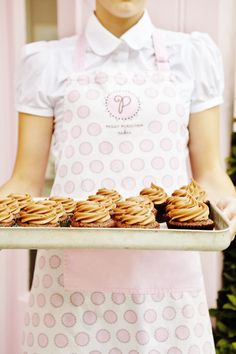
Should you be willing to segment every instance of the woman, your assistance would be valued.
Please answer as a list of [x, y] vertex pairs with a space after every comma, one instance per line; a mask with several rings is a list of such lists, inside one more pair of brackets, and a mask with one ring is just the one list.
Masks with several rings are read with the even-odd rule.
[[[219, 52], [208, 36], [200, 33], [186, 34], [158, 30], [152, 25], [143, 0], [96, 0], [96, 12], [91, 16], [82, 36], [63, 39], [59, 41], [34, 43], [26, 46], [23, 58], [22, 77], [18, 84], [17, 108], [19, 112], [19, 148], [13, 176], [0, 190], [2, 195], [14, 192], [27, 192], [37, 196], [41, 195], [52, 135], [54, 131], [53, 151], [56, 161], [57, 173], [51, 194], [85, 198], [102, 186], [116, 189], [124, 196], [135, 195], [152, 181], [162, 185], [169, 193], [189, 181], [185, 160], [189, 155], [193, 176], [207, 192], [211, 201], [220, 202], [221, 207], [232, 222], [232, 235], [235, 230], [235, 192], [232, 184], [220, 166], [218, 133], [219, 107], [222, 102], [223, 77]], [[22, 353], [33, 354], [72, 354], [165, 353], [172, 354], [215, 353], [204, 290], [199, 255], [194, 252], [120, 251], [98, 251], [94, 250], [62, 251], [38, 251], [34, 280], [25, 321], [24, 348]]]

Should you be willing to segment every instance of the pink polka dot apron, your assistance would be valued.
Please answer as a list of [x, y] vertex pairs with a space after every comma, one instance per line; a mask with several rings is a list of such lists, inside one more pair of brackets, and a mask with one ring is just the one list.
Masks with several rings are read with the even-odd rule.
[[[25, 318], [25, 329], [23, 339], [23, 354], [159, 354], [208, 354], [215, 353], [203, 284], [199, 255], [193, 252], [135, 251], [124, 250], [68, 250], [64, 251], [38, 251], [33, 287], [30, 295], [28, 311]], [[152, 35], [157, 63], [156, 71], [140, 71], [130, 72], [123, 67], [110, 71], [88, 72], [84, 71], [86, 56], [86, 43], [84, 35], [80, 38], [77, 56], [79, 60], [79, 71], [68, 78], [64, 106], [64, 119], [61, 129], [60, 138], [55, 145], [57, 149], [57, 170], [55, 182], [51, 194], [70, 196], [82, 199], [95, 192], [102, 187], [117, 189], [124, 197], [138, 194], [141, 189], [152, 181], [162, 186], [169, 192], [188, 181], [188, 177], [186, 165], [188, 136], [188, 123], [191, 94], [184, 84], [178, 84], [170, 71], [164, 46], [161, 43], [161, 34], [158, 30]]]

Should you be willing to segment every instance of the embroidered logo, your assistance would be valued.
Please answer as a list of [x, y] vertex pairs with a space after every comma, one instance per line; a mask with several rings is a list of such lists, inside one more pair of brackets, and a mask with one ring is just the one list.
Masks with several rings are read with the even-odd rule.
[[140, 110], [140, 102], [139, 100], [134, 94], [127, 91], [118, 91], [110, 94], [105, 98], [105, 103], [106, 109], [110, 115], [118, 120], [123, 120], [123, 121], [132, 119], [137, 115]]

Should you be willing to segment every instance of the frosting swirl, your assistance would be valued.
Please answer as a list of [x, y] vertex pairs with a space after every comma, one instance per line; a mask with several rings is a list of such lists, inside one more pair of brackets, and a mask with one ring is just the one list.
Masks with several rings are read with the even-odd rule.
[[[135, 213], [138, 209], [139, 208], [139, 204], [137, 202], [133, 201], [121, 201], [116, 204], [116, 208], [114, 209], [114, 213], [113, 217], [117, 220], [120, 220], [122, 216], [123, 215], [128, 213], [129, 214]], [[143, 211], [145, 214], [145, 210], [143, 207]]]
[[71, 198], [61, 197], [60, 197], [53, 196], [49, 198], [49, 200], [61, 203], [63, 207], [67, 214], [72, 214], [76, 206], [76, 201]]
[[154, 208], [154, 204], [148, 197], [143, 195], [138, 195], [140, 196], [135, 196], [127, 198], [126, 199], [125, 201], [128, 201], [135, 202], [141, 205], [145, 206], [150, 209], [153, 210]]
[[0, 223], [6, 224], [8, 223], [12, 223], [10, 222], [14, 221], [14, 217], [9, 208], [7, 205], [8, 204], [1, 203], [0, 206]]
[[19, 221], [22, 223], [34, 224], [35, 225], [41, 226], [49, 224], [53, 226], [57, 226], [58, 224], [59, 219], [59, 215], [57, 215], [52, 206], [42, 204], [41, 202], [32, 202], [21, 210], [19, 218]]
[[32, 202], [32, 198], [31, 195], [27, 194], [9, 194], [7, 197], [17, 200], [21, 209], [27, 205], [28, 203]]
[[[123, 201], [125, 202], [120, 202], [115, 210], [116, 219], [123, 224], [125, 224], [131, 226], [135, 225], [140, 226], [147, 226], [155, 223], [155, 217], [153, 213], [151, 212], [150, 208], [144, 207], [146, 206], [139, 205], [135, 202]], [[122, 205], [120, 204], [123, 203]]]
[[164, 189], [152, 183], [151, 182], [151, 186], [148, 188], [144, 188], [140, 193], [140, 195], [147, 196], [154, 204], [160, 204], [165, 203], [168, 197], [167, 193], [164, 190]]
[[103, 223], [108, 221], [111, 220], [109, 212], [105, 207], [98, 203], [91, 201], [79, 201], [81, 202], [77, 202], [75, 212], [74, 210], [73, 220], [84, 224], [95, 223]]
[[9, 197], [1, 199], [0, 200], [0, 205], [3, 204], [7, 205], [13, 215], [17, 215], [20, 211], [20, 207], [18, 201], [15, 199], [13, 199]]
[[96, 195], [92, 195], [88, 197], [88, 201], [91, 201], [96, 202], [100, 204], [110, 211], [112, 211], [116, 206], [116, 205], [112, 199], [108, 196], [97, 194]]
[[186, 192], [185, 191], [186, 195], [173, 197], [167, 206], [167, 209], [166, 209], [168, 217], [172, 220], [174, 220], [180, 222], [184, 222], [199, 221], [208, 220], [209, 214], [209, 210], [208, 206], [204, 203], [202, 202], [198, 202], [196, 199]]
[[67, 214], [63, 206], [60, 202], [58, 202], [51, 200], [44, 200], [36, 203], [41, 204], [47, 206], [52, 207], [53, 211], [54, 209], [56, 213], [59, 217], [59, 219], [62, 219], [67, 218]]
[[190, 183], [188, 185], [184, 186], [183, 186], [180, 188], [185, 190], [199, 201], [204, 202], [206, 201], [207, 197], [206, 193], [194, 179], [192, 179]]
[[96, 194], [99, 195], [101, 195], [111, 198], [114, 203], [116, 203], [122, 200], [122, 198], [120, 194], [116, 191], [115, 190], [111, 190], [104, 188], [102, 188], [98, 190]]

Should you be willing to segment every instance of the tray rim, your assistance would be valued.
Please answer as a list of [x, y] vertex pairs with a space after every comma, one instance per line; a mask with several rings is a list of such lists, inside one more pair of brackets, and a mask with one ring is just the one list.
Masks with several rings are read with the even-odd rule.
[[[155, 250], [159, 250], [206, 251], [220, 251], [225, 249], [229, 246], [231, 239], [228, 222], [225, 216], [219, 208], [211, 204], [210, 206], [211, 210], [219, 219], [225, 228], [214, 230], [195, 230], [162, 228], [154, 229], [126, 228], [97, 228], [53, 227], [6, 227], [0, 228], [0, 248], [9, 249], [67, 249], [74, 248], [80, 249], [84, 248], [105, 249], [122, 249]], [[177, 242], [174, 247], [170, 242], [175, 240]], [[49, 238], [44, 237], [46, 233], [50, 234]], [[70, 233], [70, 240], [68, 234], [68, 233]]]

